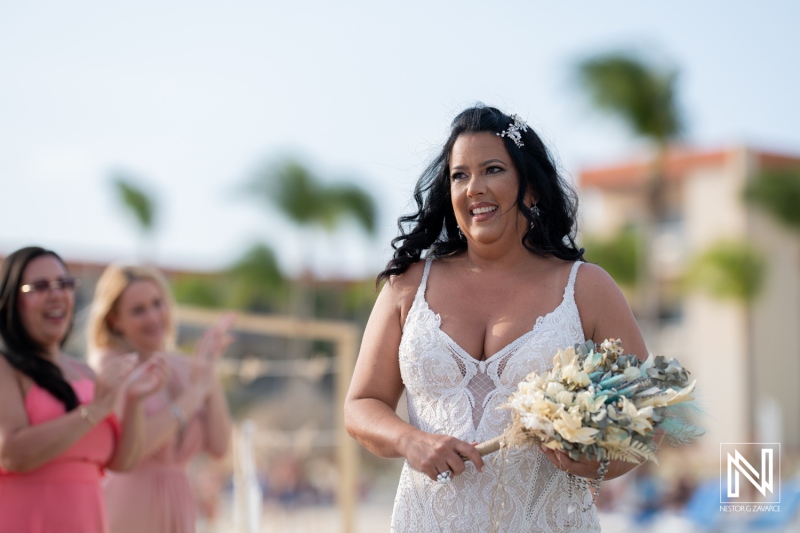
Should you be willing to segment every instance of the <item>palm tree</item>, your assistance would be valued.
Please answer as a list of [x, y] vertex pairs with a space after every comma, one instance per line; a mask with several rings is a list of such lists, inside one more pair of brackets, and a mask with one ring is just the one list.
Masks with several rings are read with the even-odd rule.
[[117, 171], [111, 175], [111, 180], [120, 204], [133, 218], [139, 230], [140, 235], [138, 247], [138, 255], [140, 260], [145, 261], [147, 254], [145, 250], [149, 241], [152, 245], [153, 234], [156, 226], [155, 222], [156, 202], [152, 195], [136, 184], [140, 180], [124, 172]]
[[744, 197], [746, 201], [764, 210], [785, 227], [800, 237], [800, 183], [800, 169], [796, 168], [764, 172], [756, 176], [754, 180], [750, 182], [744, 191]]
[[747, 344], [746, 351], [746, 369], [745, 374], [747, 382], [742, 393], [747, 395], [744, 402], [747, 407], [747, 431], [751, 439], [755, 440], [756, 416], [755, 379], [756, 371], [752, 304], [759, 294], [764, 283], [767, 267], [766, 261], [761, 254], [745, 241], [721, 241], [712, 245], [693, 259], [687, 273], [686, 280], [688, 288], [704, 292], [714, 299], [732, 302], [742, 307], [744, 313]]
[[272, 311], [279, 305], [284, 296], [285, 283], [274, 252], [268, 245], [259, 243], [251, 246], [246, 253], [227, 269], [228, 285], [227, 306], [237, 309], [244, 309], [250, 311]]
[[376, 208], [372, 197], [359, 187], [349, 184], [324, 184], [306, 167], [297, 161], [289, 159], [265, 168], [256, 174], [247, 189], [272, 206], [279, 208], [288, 218], [300, 227], [318, 226], [329, 232], [333, 232], [345, 218], [351, 217], [370, 235], [374, 233]]
[[[344, 220], [352, 219], [369, 235], [373, 235], [376, 228], [376, 208], [374, 200], [367, 192], [354, 185], [343, 183], [327, 184], [322, 182], [305, 166], [296, 160], [286, 159], [265, 167], [256, 173], [246, 189], [269, 209], [275, 207], [301, 230], [319, 228], [330, 234], [335, 231]], [[311, 271], [311, 258], [314, 250], [310, 247], [305, 250], [305, 267], [292, 298], [292, 313], [302, 317], [312, 314], [313, 275]], [[292, 342], [290, 349], [297, 355], [310, 349], [310, 343], [302, 341]]]
[[[275, 207], [301, 230], [323, 229], [328, 234], [332, 233], [347, 219], [353, 220], [369, 235], [374, 235], [376, 227], [376, 206], [372, 197], [365, 191], [355, 185], [344, 183], [325, 184], [304, 165], [294, 159], [286, 159], [264, 167], [256, 174], [245, 189], [270, 209]], [[305, 266], [300, 281], [300, 290], [295, 293], [294, 304], [294, 312], [302, 316], [309, 314], [310, 299], [306, 285], [310, 285], [313, 247], [309, 246], [304, 251]]]
[[[329, 233], [334, 232], [345, 219], [352, 219], [369, 235], [373, 235], [375, 231], [376, 208], [374, 200], [368, 193], [355, 185], [343, 183], [329, 184], [322, 183], [307, 167], [294, 160], [289, 159], [266, 167], [257, 173], [248, 185], [246, 190], [264, 203], [266, 208], [276, 207], [299, 228], [304, 229], [320, 228]], [[304, 274], [310, 274], [310, 264], [305, 264], [308, 271]], [[308, 255], [305, 260], [310, 263]]]
[[265, 244], [257, 243], [250, 246], [245, 252], [222, 272], [177, 274], [172, 281], [173, 293], [177, 302], [187, 305], [219, 309], [233, 309], [251, 312], [274, 312], [282, 306], [286, 299], [286, 287], [273, 250]]
[[613, 53], [589, 58], [582, 61], [577, 65], [577, 76], [580, 86], [597, 109], [622, 121], [635, 136], [649, 141], [655, 150], [650, 173], [644, 188], [646, 210], [642, 213], [641, 228], [641, 243], [638, 263], [641, 276], [639, 303], [642, 322], [648, 326], [650, 337], [658, 331], [659, 319], [659, 298], [658, 281], [652, 259], [653, 241], [656, 225], [663, 220], [665, 213], [663, 189], [667, 149], [670, 142], [682, 132], [682, 125], [677, 103], [677, 70], [663, 68], [634, 55], [626, 53]]

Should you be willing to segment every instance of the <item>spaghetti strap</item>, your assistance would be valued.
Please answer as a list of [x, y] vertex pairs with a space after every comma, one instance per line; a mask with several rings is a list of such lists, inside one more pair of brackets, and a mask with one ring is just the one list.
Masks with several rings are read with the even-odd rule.
[[[500, 434], [512, 421], [508, 409], [500, 409], [515, 388], [531, 372], [545, 373], [552, 368], [553, 355], [560, 349], [585, 342], [585, 334], [573, 295], [579, 264], [561, 263], [557, 269], [571, 268], [561, 287], [564, 297], [556, 308], [536, 319], [532, 314], [516, 317], [518, 322], [527, 321], [531, 328], [505, 346], [484, 354], [483, 360], [476, 359], [441, 328], [443, 319], [426, 303], [425, 294], [431, 263], [429, 259], [424, 266], [415, 301], [407, 312], [397, 354], [399, 368], [405, 389], [409, 424], [419, 429], [452, 436], [467, 442], [480, 442]], [[563, 533], [570, 531], [600, 533], [600, 526], [595, 509], [585, 504], [592, 498], [587, 488], [570, 489], [567, 475], [561, 470], [542, 467], [550, 462], [537, 450], [532, 453], [508, 453], [502, 466], [487, 460], [483, 474], [470, 463], [457, 478], [458, 488], [435, 483], [405, 462], [395, 497], [391, 528], [394, 533], [413, 533], [425, 531], [488, 531], [495, 527], [505, 532], [534, 532]], [[506, 505], [498, 524], [493, 524], [499, 505], [494, 497], [499, 491], [506, 501], [523, 502], [518, 505]], [[564, 524], [568, 506], [577, 510], [569, 518], [571, 525]]]
[[425, 264], [422, 278], [415, 297], [415, 301], [419, 299], [424, 298], [424, 294], [426, 289], [427, 281], [429, 274], [432, 262], [432, 257], [425, 258]]
[[575, 282], [577, 277], [577, 273], [579, 268], [582, 263], [581, 261], [576, 261], [571, 269], [570, 275], [566, 286], [564, 291], [563, 300], [574, 301], [574, 292]]

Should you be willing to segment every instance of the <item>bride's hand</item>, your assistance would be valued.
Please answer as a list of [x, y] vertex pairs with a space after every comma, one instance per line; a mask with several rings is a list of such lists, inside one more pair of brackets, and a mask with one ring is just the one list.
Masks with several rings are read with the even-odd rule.
[[464, 472], [466, 460], [472, 461], [480, 473], [483, 469], [483, 460], [473, 445], [464, 441], [448, 436], [427, 433], [419, 431], [408, 437], [404, 445], [404, 454], [412, 468], [427, 475], [432, 480], [436, 481], [439, 474], [449, 470], [455, 476]]
[[565, 452], [558, 450], [554, 450], [542, 445], [540, 448], [551, 463], [557, 468], [567, 473], [586, 478], [593, 479], [597, 479], [599, 475], [598, 470], [600, 465], [599, 461], [590, 461], [583, 456], [577, 461], [573, 460]]

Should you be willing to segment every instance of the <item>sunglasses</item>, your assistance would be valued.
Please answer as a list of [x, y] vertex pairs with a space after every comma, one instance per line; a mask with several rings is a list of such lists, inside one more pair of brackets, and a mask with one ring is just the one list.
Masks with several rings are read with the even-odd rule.
[[80, 285], [80, 281], [75, 278], [67, 277], [65, 278], [58, 278], [51, 281], [45, 280], [37, 280], [27, 284], [22, 285], [20, 288], [20, 292], [25, 293], [36, 293], [55, 290], [64, 290], [73, 291]]

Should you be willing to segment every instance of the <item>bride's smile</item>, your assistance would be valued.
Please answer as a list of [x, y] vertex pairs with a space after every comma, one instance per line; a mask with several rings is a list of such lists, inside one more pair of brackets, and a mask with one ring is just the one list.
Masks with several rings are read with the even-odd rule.
[[521, 232], [527, 222], [517, 207], [517, 198], [519, 190], [519, 178], [502, 138], [489, 132], [463, 133], [456, 140], [453, 146], [450, 163], [450, 193], [453, 209], [458, 225], [468, 242], [487, 244], [501, 242], [510, 246], [519, 246]]

